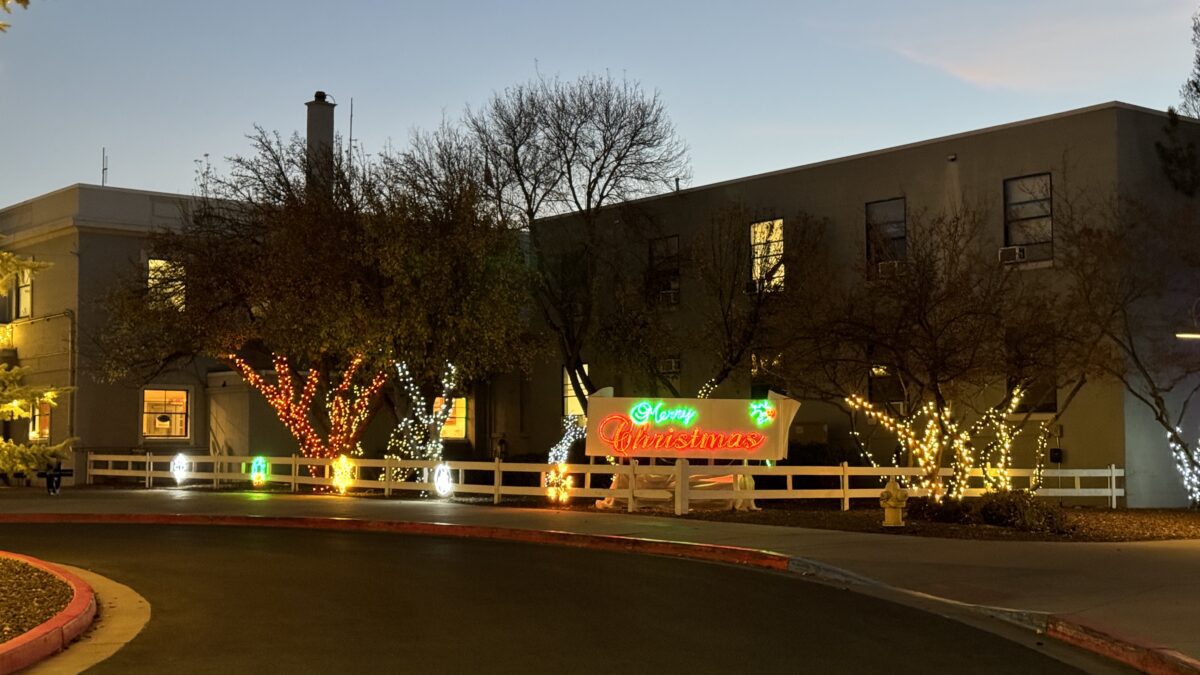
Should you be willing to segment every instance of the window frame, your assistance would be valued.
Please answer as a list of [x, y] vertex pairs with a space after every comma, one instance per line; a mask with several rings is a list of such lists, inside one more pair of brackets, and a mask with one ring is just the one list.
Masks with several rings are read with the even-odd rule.
[[[34, 401], [30, 412], [28, 438], [29, 443], [42, 444], [49, 443], [51, 439], [53, 417], [52, 413], [54, 406], [48, 401], [40, 398]], [[45, 433], [43, 434], [39, 428], [43, 419], [45, 423]]]
[[[784, 289], [786, 272], [785, 261], [785, 219], [781, 217], [773, 217], [749, 222], [750, 268], [750, 281], [758, 291], [775, 291]], [[778, 240], [770, 236], [760, 242], [756, 240], [756, 227], [770, 223], [771, 235], [778, 226]], [[772, 246], [777, 240], [778, 246], [778, 253], [771, 252]], [[774, 267], [773, 273], [767, 274]]]
[[[573, 414], [580, 415], [580, 422], [586, 422], [586, 415], [573, 390], [568, 370], [565, 366], [561, 368], [563, 378], [562, 399], [562, 416], [564, 419]], [[590, 375], [589, 363], [582, 363], [584, 373]]]
[[23, 269], [18, 271], [14, 279], [13, 306], [13, 319], [19, 319], [32, 318], [32, 298], [33, 272], [29, 269]]
[[[648, 246], [647, 283], [651, 304], [658, 305], [677, 306], [680, 302], [681, 260], [678, 233], [649, 239]], [[656, 255], [656, 244], [674, 242], [674, 252], [663, 256]]]
[[[465, 395], [452, 397], [453, 403], [449, 414], [439, 430], [439, 437], [445, 441], [468, 441], [470, 436], [469, 421], [470, 417], [469, 406], [469, 397]], [[446, 435], [447, 427], [452, 420], [461, 420], [462, 435]], [[439, 396], [434, 399], [433, 409], [437, 410], [444, 397]], [[461, 415], [456, 414], [461, 405]]]
[[[655, 359], [655, 367], [661, 377], [671, 382], [677, 392], [681, 391], [680, 386], [682, 370], [682, 355], [679, 353], [672, 353]], [[667, 370], [662, 367], [670, 364], [673, 360], [675, 368]], [[656, 379], [654, 385], [655, 391], [663, 384]], [[668, 394], [671, 392], [667, 391], [663, 394]]]
[[[1054, 259], [1054, 238], [1053, 175], [1050, 170], [1002, 179], [1002, 206], [1005, 248], [1018, 246], [1027, 248], [1047, 246], [1049, 255], [1036, 257], [1026, 260], [1030, 262], [1036, 262]], [[1026, 243], [1014, 243], [1011, 229], [1013, 224], [1043, 219], [1049, 220], [1049, 240]], [[1036, 199], [1027, 199], [1009, 203], [1009, 184], [1018, 181], [1043, 177], [1045, 177], [1048, 190], [1046, 196]], [[1046, 202], [1046, 213], [1042, 215], [1014, 218], [1010, 218], [1010, 207]]]
[[[1035, 419], [1040, 418], [1049, 419], [1060, 412], [1058, 402], [1059, 386], [1057, 373], [1050, 373], [1050, 382], [1042, 382], [1040, 386], [1050, 385], [1049, 389], [1053, 392], [1053, 396], [1046, 401], [1030, 404], [1030, 398], [1022, 397], [1022, 401], [1012, 410], [1011, 417], [1024, 417], [1028, 415]], [[1006, 382], [1008, 390], [1010, 393], [1017, 383], [1017, 378], [1010, 376]], [[1031, 394], [1039, 384], [1036, 377], [1031, 380], [1027, 389]]]
[[[138, 424], [139, 436], [143, 442], [169, 442], [190, 441], [193, 436], [192, 425], [194, 414], [195, 388], [189, 385], [159, 384], [152, 384], [141, 387], [139, 394], [139, 415]], [[185, 393], [186, 406], [183, 413], [151, 413], [146, 411], [146, 393], [152, 391], [181, 391]], [[165, 414], [170, 415], [183, 414], [185, 435], [146, 435], [146, 415], [157, 415]]]
[[[883, 262], [902, 262], [907, 260], [907, 196], [901, 196], [864, 202], [864, 222], [866, 259], [874, 267]], [[900, 223], [903, 229], [904, 235], [898, 239], [904, 240], [903, 253], [900, 257], [892, 257], [884, 258], [879, 255], [881, 251], [875, 250], [873, 244], [876, 240], [875, 233], [879, 228], [874, 226], [893, 224], [897, 221], [890, 221], [879, 223], [873, 223], [871, 219], [871, 210], [873, 206], [880, 205], [897, 201], [902, 202], [902, 211]], [[887, 241], [895, 241], [897, 237], [887, 238]]]
[[[180, 267], [179, 263], [165, 258], [157, 258], [146, 255], [146, 278], [147, 290], [152, 300], [159, 300], [160, 304], [182, 311], [186, 306], [186, 286], [182, 281], [173, 282], [171, 278], [174, 274], [175, 270]], [[156, 294], [161, 294], [162, 298], [155, 298]]]

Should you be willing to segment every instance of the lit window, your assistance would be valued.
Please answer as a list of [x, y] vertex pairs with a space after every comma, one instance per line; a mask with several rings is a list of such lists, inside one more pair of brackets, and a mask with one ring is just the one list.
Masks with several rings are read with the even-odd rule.
[[24, 269], [18, 272], [16, 278], [16, 291], [14, 295], [15, 308], [13, 314], [15, 318], [27, 318], [32, 316], [32, 270]]
[[50, 438], [50, 430], [52, 405], [47, 401], [40, 399], [32, 409], [28, 436], [30, 441], [39, 442], [47, 442]]
[[774, 219], [750, 224], [750, 232], [752, 263], [751, 274], [757, 290], [774, 290], [783, 288], [784, 275], [783, 250], [783, 219]]
[[181, 266], [168, 260], [150, 258], [147, 262], [147, 284], [150, 295], [151, 302], [161, 306], [169, 306], [182, 310], [185, 304], [185, 289]]
[[[581, 421], [585, 421], [584, 410], [574, 392], [568, 371], [564, 367], [563, 372], [563, 413], [564, 417], [572, 415], [580, 415]], [[586, 375], [589, 371], [588, 364], [583, 364], [583, 371]]]
[[897, 198], [886, 200], [866, 203], [866, 231], [868, 260], [873, 264], [892, 261], [903, 261], [906, 257], [906, 198]]
[[[444, 439], [462, 440], [467, 438], [467, 397], [457, 397], [452, 400], [450, 412], [441, 430], [440, 436]], [[444, 400], [441, 396], [434, 400], [433, 407], [435, 411], [440, 410], [444, 404]]]
[[143, 412], [142, 435], [147, 438], [185, 438], [189, 436], [189, 418], [188, 391], [173, 389], [145, 389], [143, 393]]
[[1023, 261], [1049, 260], [1053, 258], [1052, 195], [1052, 185], [1050, 173], [1004, 180], [1005, 246], [1025, 248]]

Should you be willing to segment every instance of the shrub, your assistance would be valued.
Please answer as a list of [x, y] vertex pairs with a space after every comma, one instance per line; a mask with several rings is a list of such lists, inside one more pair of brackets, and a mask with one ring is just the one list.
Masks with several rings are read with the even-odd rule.
[[1045, 532], [1059, 534], [1068, 532], [1063, 508], [1059, 505], [1040, 500], [1029, 490], [1009, 490], [984, 494], [979, 500], [978, 511], [980, 521], [986, 524], [1012, 528], [1030, 532]]
[[974, 522], [972, 510], [969, 504], [962, 500], [943, 499], [940, 503], [927, 497], [908, 499], [907, 506], [907, 514], [911, 519], [935, 522], [962, 524], [968, 524]]

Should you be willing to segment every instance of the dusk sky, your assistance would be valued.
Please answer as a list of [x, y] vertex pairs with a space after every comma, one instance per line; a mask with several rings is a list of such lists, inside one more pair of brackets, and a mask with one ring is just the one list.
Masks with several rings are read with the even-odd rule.
[[32, 0], [28, 10], [14, 9], [9, 32], [0, 35], [0, 207], [75, 183], [100, 183], [102, 145], [108, 148], [110, 186], [191, 193], [196, 160], [207, 153], [220, 168], [222, 157], [248, 152], [245, 136], [257, 124], [289, 134], [304, 127], [305, 103], [318, 88], [337, 98], [338, 133], [347, 134], [351, 97], [354, 101], [354, 135], [368, 152], [406, 143], [412, 129], [431, 127], [485, 101], [493, 91], [541, 74], [571, 78], [586, 72], [611, 72], [660, 91], [679, 131], [691, 148], [694, 186], [1115, 100], [1160, 109], [1177, 102], [1179, 87], [1191, 68], [1191, 0], [1089, 0], [802, 2], [442, 2], [436, 3], [280, 0], [216, 3], [175, 0]]

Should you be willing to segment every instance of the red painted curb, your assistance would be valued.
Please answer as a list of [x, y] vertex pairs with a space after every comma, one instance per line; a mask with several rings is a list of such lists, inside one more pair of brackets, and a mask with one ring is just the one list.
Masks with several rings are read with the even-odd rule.
[[1047, 620], [1046, 635], [1056, 639], [1121, 662], [1153, 675], [1180, 675], [1200, 673], [1200, 661], [1174, 650], [1149, 644], [1130, 638], [1118, 637], [1098, 628], [1080, 622], [1053, 616]]
[[66, 607], [53, 617], [25, 633], [0, 644], [0, 675], [5, 675], [30, 666], [62, 650], [87, 629], [95, 618], [97, 607], [93, 590], [85, 581], [55, 565], [25, 555], [0, 551], [0, 557], [19, 560], [57, 576], [72, 587], [73, 597]]
[[333, 518], [178, 514], [0, 514], [0, 523], [81, 523], [243, 526], [395, 533], [524, 542], [678, 557], [784, 571], [788, 570], [789, 556], [761, 550], [738, 547], [645, 539], [613, 535], [594, 535], [569, 532], [407, 521], [388, 521]]

